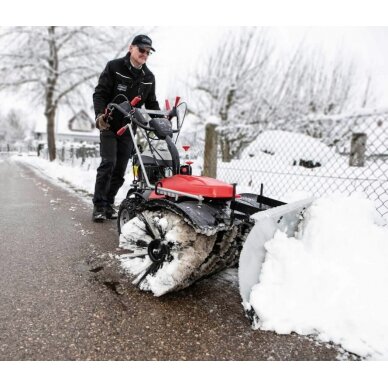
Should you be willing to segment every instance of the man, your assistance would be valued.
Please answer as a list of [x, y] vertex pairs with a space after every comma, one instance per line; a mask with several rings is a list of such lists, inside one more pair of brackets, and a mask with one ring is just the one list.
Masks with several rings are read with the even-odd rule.
[[158, 110], [160, 109], [155, 93], [155, 77], [145, 64], [153, 49], [151, 38], [145, 35], [137, 35], [133, 40], [125, 57], [109, 61], [101, 74], [93, 96], [93, 100], [96, 117], [96, 126], [100, 131], [100, 147], [101, 163], [97, 170], [95, 189], [93, 200], [94, 205], [93, 214], [93, 221], [100, 222], [106, 219], [117, 218], [117, 213], [113, 206], [116, 194], [124, 182], [124, 176], [128, 162], [134, 151], [134, 146], [128, 130], [120, 137], [116, 133], [123, 125], [122, 117], [119, 112], [115, 112], [112, 118], [108, 119], [105, 113], [105, 109], [110, 102], [121, 103], [127, 99], [131, 101], [136, 95], [141, 97], [138, 107], [144, 104], [147, 109]]

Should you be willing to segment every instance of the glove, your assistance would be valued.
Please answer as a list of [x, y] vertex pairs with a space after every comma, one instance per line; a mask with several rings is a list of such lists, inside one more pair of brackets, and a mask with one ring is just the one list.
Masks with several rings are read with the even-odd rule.
[[106, 115], [102, 113], [98, 115], [96, 121], [96, 126], [100, 131], [104, 131], [109, 129], [110, 125], [106, 120]]

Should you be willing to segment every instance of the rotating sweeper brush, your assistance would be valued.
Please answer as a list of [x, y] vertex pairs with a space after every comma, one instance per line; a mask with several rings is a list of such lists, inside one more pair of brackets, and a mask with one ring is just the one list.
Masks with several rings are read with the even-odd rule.
[[124, 225], [121, 240], [122, 246], [134, 251], [133, 257], [125, 259], [124, 266], [134, 278], [134, 283], [138, 285], [140, 289], [152, 291], [157, 296], [175, 290], [184, 288], [201, 278], [235, 264], [237, 257], [236, 252], [240, 250], [238, 232], [237, 228], [221, 232], [214, 230], [213, 234], [205, 234], [201, 233], [181, 215], [170, 208], [162, 205], [148, 210], [146, 205], [131, 221]]
[[[122, 265], [133, 281], [140, 289], [153, 292], [156, 296], [184, 288], [202, 278], [237, 264], [245, 241], [255, 223], [252, 215], [278, 206], [280, 215], [284, 203], [256, 194], [236, 194], [236, 186], [212, 178], [192, 175], [191, 161], [181, 165], [179, 155], [173, 137], [175, 133], [179, 135], [186, 111], [186, 103], [179, 104], [178, 96], [173, 109], [166, 100], [166, 110], [162, 111], [143, 110], [135, 107], [139, 102], [139, 98], [119, 104], [109, 104], [108, 109], [111, 114], [122, 114], [126, 123], [117, 135], [129, 132], [135, 147], [135, 154], [132, 161], [134, 180], [125, 200], [121, 203], [118, 216], [118, 227], [120, 235], [120, 246], [129, 252], [121, 257]], [[139, 128], [143, 130], [149, 148], [142, 153], [135, 141], [135, 133]], [[176, 118], [177, 129], [173, 129], [172, 122]], [[156, 117], [149, 120], [146, 115]]]

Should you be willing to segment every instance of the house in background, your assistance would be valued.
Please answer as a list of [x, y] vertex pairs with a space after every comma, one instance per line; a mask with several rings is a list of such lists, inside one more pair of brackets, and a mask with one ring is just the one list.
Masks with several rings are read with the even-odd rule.
[[[56, 142], [81, 142], [92, 145], [100, 143], [100, 132], [95, 126], [95, 121], [83, 110], [81, 110], [73, 116], [68, 122], [67, 127], [63, 127], [57, 128], [56, 135]], [[34, 133], [34, 139], [39, 143], [47, 143], [47, 134], [46, 129], [36, 129]]]

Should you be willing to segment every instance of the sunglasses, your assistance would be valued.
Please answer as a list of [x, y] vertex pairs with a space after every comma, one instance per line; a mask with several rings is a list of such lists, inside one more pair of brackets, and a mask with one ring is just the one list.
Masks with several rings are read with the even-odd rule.
[[147, 54], [148, 56], [152, 54], [152, 52], [147, 50], [143, 48], [138, 47], [139, 52], [142, 54]]

